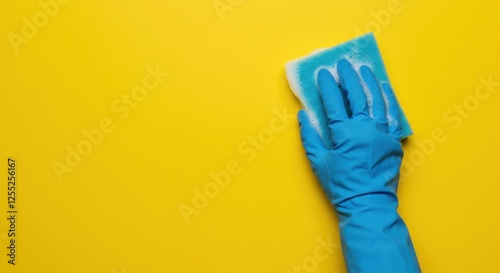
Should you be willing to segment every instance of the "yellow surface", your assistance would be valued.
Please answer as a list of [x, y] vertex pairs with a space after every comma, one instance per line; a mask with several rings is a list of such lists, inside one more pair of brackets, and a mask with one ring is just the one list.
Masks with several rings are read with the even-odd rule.
[[[404, 177], [400, 189], [400, 211], [409, 227], [424, 272], [498, 272], [500, 174], [498, 155], [500, 85], [486, 89], [480, 79], [500, 81], [499, 1], [414, 1], [406, 0], [360, 1], [309, 1], [219, 0], [167, 1], [152, 0], [134, 1], [63, 0], [45, 9], [36, 1], [4, 1], [0, 4], [1, 118], [0, 159], [4, 180], [0, 196], [0, 272], [129, 272], [291, 272], [294, 265], [303, 267], [302, 272], [345, 272], [338, 240], [337, 219], [312, 174], [301, 146], [295, 114], [300, 106], [288, 88], [284, 72], [284, 62], [307, 54], [313, 49], [335, 45], [371, 29], [376, 35], [392, 82], [415, 132], [405, 147]], [[8, 264], [7, 158], [16, 159], [16, 266]], [[213, 182], [210, 172], [230, 177], [223, 188]], [[196, 194], [206, 190], [211, 197], [208, 202]], [[158, 69], [168, 74], [152, 77], [149, 71]], [[79, 160], [70, 152], [78, 150], [85, 155]], [[93, 136], [93, 144], [82, 131]], [[249, 143], [256, 136], [258, 144]], [[127, 96], [135, 96], [126, 104]]]

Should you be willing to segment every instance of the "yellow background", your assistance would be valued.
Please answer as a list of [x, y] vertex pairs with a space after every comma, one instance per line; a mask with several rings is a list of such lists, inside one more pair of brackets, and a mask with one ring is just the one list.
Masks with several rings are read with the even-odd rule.
[[[498, 272], [500, 176], [498, 154], [500, 86], [485, 100], [473, 100], [481, 77], [500, 81], [499, 1], [417, 1], [403, 0], [307, 1], [221, 0], [229, 9], [217, 12], [212, 0], [68, 1], [25, 43], [19, 45], [17, 54], [9, 40], [9, 32], [21, 36], [25, 16], [30, 22], [43, 8], [34, 1], [3, 1], [0, 5], [0, 82], [1, 86], [0, 113], [0, 162], [5, 173], [0, 202], [0, 272], [129, 272], [284, 272], [311, 259], [320, 239], [338, 241], [337, 219], [309, 167], [301, 145], [296, 119], [290, 118], [283, 130], [274, 132], [271, 141], [251, 159], [237, 147], [267, 129], [277, 110], [294, 114], [300, 109], [285, 80], [284, 62], [307, 54], [314, 49], [336, 45], [368, 30], [375, 31], [392, 83], [416, 134], [405, 144], [405, 168], [414, 168], [400, 185], [400, 211], [410, 229], [423, 272]], [[53, 167], [54, 162], [64, 163], [68, 147], [74, 149], [86, 139], [81, 130], [95, 130], [103, 119], [111, 120], [114, 130], [59, 181]], [[186, 223], [179, 209], [180, 204], [192, 206], [196, 189], [202, 190], [213, 181], [208, 173], [224, 171], [228, 162], [238, 162], [241, 171], [202, 209]], [[7, 265], [7, 182], [7, 157], [17, 159], [17, 266]], [[123, 120], [111, 104], [142, 83], [148, 68], [158, 66], [169, 75]], [[336, 248], [325, 261], [319, 261], [313, 272], [345, 272], [340, 248]], [[422, 146], [436, 129], [444, 132], [446, 141]], [[466, 102], [470, 110], [460, 115], [452, 107]], [[442, 118], [445, 113], [454, 117], [453, 123]]]

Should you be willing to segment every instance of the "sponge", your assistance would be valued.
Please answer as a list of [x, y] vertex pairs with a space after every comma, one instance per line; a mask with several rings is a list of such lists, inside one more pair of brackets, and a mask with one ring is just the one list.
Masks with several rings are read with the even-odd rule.
[[[317, 50], [305, 57], [291, 61], [286, 64], [286, 75], [290, 86], [293, 92], [298, 99], [313, 123], [326, 146], [330, 148], [332, 146], [329, 132], [327, 116], [320, 97], [316, 79], [318, 71], [322, 68], [326, 68], [331, 72], [335, 79], [339, 82], [336, 65], [340, 59], [347, 59], [359, 73], [359, 68], [363, 65], [370, 67], [378, 80], [380, 84], [385, 83], [390, 85], [390, 83], [380, 52], [373, 33], [369, 33], [339, 45], [327, 49]], [[410, 136], [413, 132], [401, 107], [399, 107], [400, 111], [399, 119], [402, 127], [403, 138]], [[367, 96], [368, 101], [371, 96]]]

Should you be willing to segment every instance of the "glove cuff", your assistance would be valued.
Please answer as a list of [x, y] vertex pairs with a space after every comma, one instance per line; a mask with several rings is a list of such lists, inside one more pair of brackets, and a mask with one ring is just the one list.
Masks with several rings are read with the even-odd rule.
[[406, 225], [397, 212], [398, 200], [395, 194], [385, 193], [375, 193], [358, 196], [350, 199], [343, 202], [336, 207], [339, 218], [339, 225], [343, 252], [347, 267], [349, 272], [354, 272], [415, 273], [420, 271], [415, 251]]

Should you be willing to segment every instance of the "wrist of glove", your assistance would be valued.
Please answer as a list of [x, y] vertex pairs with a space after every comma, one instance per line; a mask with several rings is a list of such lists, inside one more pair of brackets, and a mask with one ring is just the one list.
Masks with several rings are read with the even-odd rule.
[[319, 164], [313, 164], [316, 173], [326, 172], [328, 177], [324, 177], [322, 181], [330, 194], [331, 202], [336, 206], [348, 206], [344, 204], [351, 199], [371, 193], [384, 194], [395, 197], [399, 178], [399, 171], [403, 154], [402, 146], [400, 141], [378, 129], [385, 126], [375, 119], [364, 117], [347, 121], [340, 125], [335, 134], [334, 148], [326, 153], [327, 158], [323, 167]]

